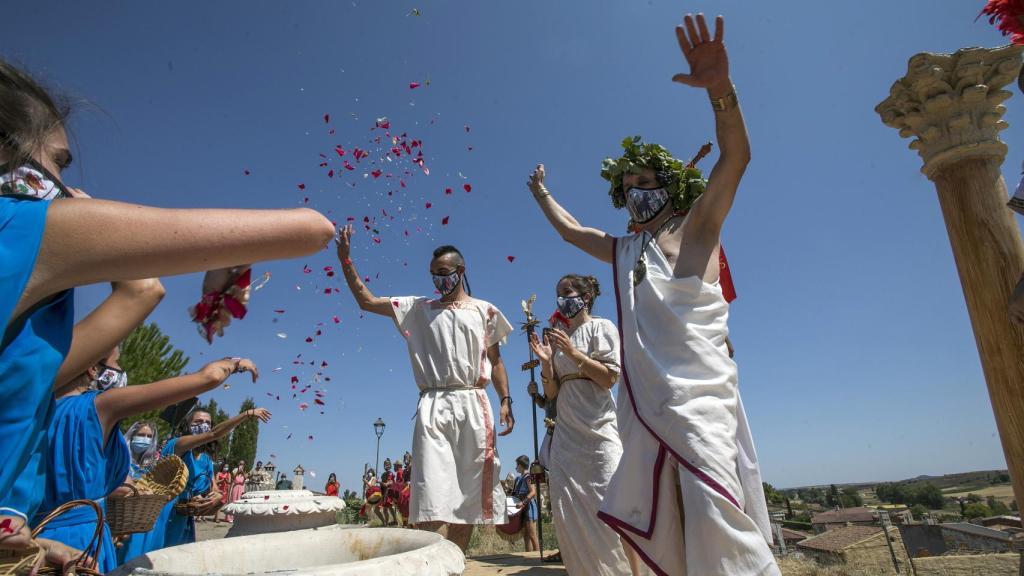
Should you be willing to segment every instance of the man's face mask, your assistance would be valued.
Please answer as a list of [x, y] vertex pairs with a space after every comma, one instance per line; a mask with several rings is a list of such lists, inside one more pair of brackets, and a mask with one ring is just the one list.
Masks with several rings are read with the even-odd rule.
[[586, 304], [583, 298], [579, 296], [561, 297], [560, 295], [557, 299], [557, 307], [560, 313], [567, 318], [571, 318], [577, 315], [584, 308]]
[[191, 434], [196, 435], [205, 433], [210, 431], [211, 427], [210, 423], [206, 422], [198, 422], [190, 425], [190, 430]]
[[447, 275], [442, 275], [432, 274], [433, 283], [442, 296], [447, 296], [455, 290], [459, 284], [462, 276], [456, 271], [455, 271]]
[[102, 371], [98, 374], [92, 385], [96, 390], [103, 391], [116, 388], [122, 388], [127, 386], [128, 382], [127, 374], [124, 370], [110, 367], [104, 366]]
[[131, 452], [136, 456], [140, 455], [148, 450], [152, 444], [152, 437], [137, 436], [132, 438], [130, 445]]
[[629, 189], [626, 195], [626, 206], [630, 214], [633, 221], [638, 224], [643, 224], [650, 221], [661, 212], [668, 203], [669, 199], [669, 195], [663, 187], [652, 189], [643, 189], [634, 187]]
[[29, 161], [28, 163], [13, 169], [8, 165], [0, 166], [0, 195], [7, 196], [11, 195], [29, 197], [45, 200], [52, 200], [58, 198], [71, 198], [70, 194], [64, 185], [48, 171], [34, 161]]

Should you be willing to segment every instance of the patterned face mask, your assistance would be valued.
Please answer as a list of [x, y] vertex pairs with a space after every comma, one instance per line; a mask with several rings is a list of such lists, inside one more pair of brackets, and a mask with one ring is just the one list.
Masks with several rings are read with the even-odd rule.
[[210, 423], [206, 422], [199, 423], [190, 425], [190, 430], [191, 434], [196, 435], [205, 433], [210, 431], [211, 427]]
[[557, 297], [557, 307], [560, 313], [567, 318], [574, 318], [580, 311], [584, 309], [586, 303], [582, 297], [576, 296], [569, 297]]
[[643, 189], [634, 187], [629, 189], [626, 195], [626, 206], [630, 214], [633, 221], [638, 224], [643, 224], [650, 221], [660, 213], [668, 203], [669, 199], [669, 195], [664, 188], [648, 189]]
[[63, 184], [48, 171], [33, 161], [14, 169], [6, 165], [0, 167], [0, 195], [29, 197], [45, 200], [52, 200], [58, 198], [71, 198], [70, 194]]
[[127, 387], [128, 383], [127, 373], [123, 370], [105, 366], [92, 384], [93, 388], [102, 392], [110, 389]]
[[440, 275], [432, 274], [433, 283], [442, 296], [442, 297], [447, 296], [453, 292], [459, 284], [461, 277], [457, 271], [447, 275]]

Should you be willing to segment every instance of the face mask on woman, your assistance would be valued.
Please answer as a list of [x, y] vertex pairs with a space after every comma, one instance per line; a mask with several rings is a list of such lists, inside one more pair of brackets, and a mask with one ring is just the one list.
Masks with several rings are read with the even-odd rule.
[[47, 170], [33, 160], [13, 170], [7, 165], [0, 167], [0, 195], [28, 196], [44, 200], [52, 200], [58, 198], [71, 198], [70, 194], [61, 182]]
[[211, 427], [210, 423], [206, 422], [201, 422], [199, 423], [191, 424], [189, 428], [192, 435], [196, 435], [205, 433], [210, 431]]
[[574, 318], [579, 312], [585, 308], [586, 303], [582, 297], [578, 296], [572, 296], [568, 297], [557, 297], [557, 307], [560, 313], [567, 318]]
[[104, 366], [102, 371], [98, 374], [92, 385], [93, 388], [102, 392], [111, 389], [127, 387], [128, 383], [128, 378], [126, 372], [122, 369]]
[[130, 445], [130, 449], [133, 455], [137, 457], [146, 452], [152, 446], [152, 437], [136, 436], [131, 439]]

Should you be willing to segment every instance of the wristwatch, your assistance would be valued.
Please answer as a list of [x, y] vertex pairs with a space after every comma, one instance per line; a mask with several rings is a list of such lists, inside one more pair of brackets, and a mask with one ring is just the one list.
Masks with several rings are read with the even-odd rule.
[[738, 106], [738, 99], [734, 88], [720, 98], [712, 98], [710, 99], [714, 112], [720, 112], [725, 111]]

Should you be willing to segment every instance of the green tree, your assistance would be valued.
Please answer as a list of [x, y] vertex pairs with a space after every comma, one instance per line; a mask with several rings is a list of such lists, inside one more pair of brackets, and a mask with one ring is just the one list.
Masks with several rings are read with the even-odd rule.
[[988, 496], [986, 500], [986, 504], [990, 509], [992, 511], [992, 515], [1004, 515], [1010, 512], [1009, 508], [1002, 502], [998, 500], [993, 496]]
[[826, 496], [826, 504], [830, 507], [834, 507], [839, 505], [841, 501], [840, 494], [838, 489], [836, 485], [832, 484], [830, 486]]
[[844, 507], [859, 507], [863, 505], [863, 498], [855, 488], [851, 487], [845, 487], [840, 494], [840, 501]]
[[[129, 376], [129, 385], [147, 384], [179, 376], [189, 361], [182, 351], [171, 345], [169, 337], [163, 334], [156, 323], [149, 323], [134, 329], [121, 344], [119, 362]], [[143, 413], [121, 423], [124, 431], [136, 420], [149, 420], [156, 423], [161, 439], [166, 439], [170, 432], [170, 426], [159, 418], [160, 409]]]
[[928, 513], [928, 509], [924, 506], [920, 504], [914, 504], [910, 509], [915, 519], [921, 520], [924, 514]]
[[[228, 462], [233, 467], [241, 461], [245, 462], [247, 467], [251, 467], [256, 455], [258, 440], [258, 420], [250, 418], [246, 420], [235, 429], [232, 434], [228, 451]], [[254, 400], [250, 396], [242, 402], [239, 413], [256, 408]]]
[[984, 504], [977, 503], [973, 503], [967, 505], [964, 509], [964, 517], [967, 519], [971, 519], [983, 517], [988, 517], [993, 515], [991, 509]]

